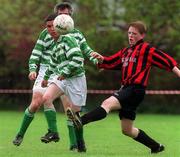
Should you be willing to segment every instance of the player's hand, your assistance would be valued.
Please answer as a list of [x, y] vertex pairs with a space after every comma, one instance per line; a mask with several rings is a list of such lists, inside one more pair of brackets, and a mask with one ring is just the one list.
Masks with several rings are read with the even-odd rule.
[[57, 80], [60, 80], [61, 81], [65, 79], [65, 77], [63, 76], [58, 76]]
[[41, 83], [42, 88], [43, 87], [47, 87], [48, 83], [48, 81], [47, 80], [43, 80]]
[[180, 69], [176, 66], [171, 70], [179, 77], [180, 77]]
[[30, 80], [35, 80], [37, 76], [37, 73], [35, 72], [30, 72], [28, 76]]
[[97, 59], [98, 61], [98, 63], [102, 63], [104, 59], [104, 57], [98, 53], [96, 52], [91, 52], [91, 54], [90, 54], [92, 57]]

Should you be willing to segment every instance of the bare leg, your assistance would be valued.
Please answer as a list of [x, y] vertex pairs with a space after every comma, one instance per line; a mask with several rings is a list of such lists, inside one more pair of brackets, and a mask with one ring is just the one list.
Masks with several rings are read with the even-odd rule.
[[63, 95], [64, 94], [62, 90], [56, 85], [53, 83], [51, 84], [50, 85], [47, 89], [44, 95], [43, 96], [43, 104], [47, 106], [47, 107], [52, 105], [52, 102], [59, 96]]
[[56, 112], [53, 104], [52, 104], [54, 100], [55, 99], [60, 95], [64, 94], [63, 93], [55, 84], [51, 84], [47, 89], [44, 95], [43, 96], [44, 111], [45, 115], [48, 125], [48, 133], [41, 137], [41, 141], [45, 143], [48, 143], [52, 141], [57, 142], [59, 141], [59, 137], [58, 132], [56, 121], [57, 121], [56, 118]]
[[120, 103], [119, 103], [118, 99], [113, 96], [112, 96], [108, 98], [102, 103], [101, 107], [105, 109], [104, 110], [108, 113], [111, 111], [120, 109], [121, 107]]
[[63, 106], [64, 110], [65, 112], [67, 108], [72, 106], [72, 103], [66, 95], [65, 94], [61, 96], [60, 95], [61, 102]]
[[39, 92], [33, 92], [31, 104], [30, 103], [29, 110], [30, 112], [35, 113], [37, 111], [39, 111], [37, 110], [41, 107], [42, 103], [42, 100], [43, 94]]
[[151, 153], [156, 153], [160, 152], [164, 150], [164, 146], [158, 143], [153, 139], [150, 137], [143, 131], [139, 129], [134, 127], [133, 125], [133, 121], [128, 119], [123, 118], [121, 121], [121, 125], [123, 134], [130, 137], [146, 146], [151, 149]]

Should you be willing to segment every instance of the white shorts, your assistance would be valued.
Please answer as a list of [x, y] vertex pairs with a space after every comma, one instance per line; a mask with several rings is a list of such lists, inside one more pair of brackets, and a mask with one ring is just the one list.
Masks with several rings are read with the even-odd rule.
[[[46, 71], [48, 67], [46, 66], [40, 66], [40, 67], [37, 78], [36, 79], [33, 86], [33, 92], [39, 92], [43, 94], [44, 94], [47, 88], [47, 87], [41, 87], [41, 84], [43, 80], [44, 74], [45, 76], [45, 71]], [[49, 87], [49, 84], [53, 81], [53, 77], [56, 77], [53, 75], [52, 74], [48, 81], [48, 85]]]
[[55, 84], [63, 91], [66, 96], [68, 96], [68, 97], [75, 106], [85, 106], [86, 102], [87, 92], [87, 88], [86, 79], [85, 75], [82, 76], [73, 78], [69, 78], [61, 81], [56, 79], [58, 78], [56, 77], [54, 77], [53, 82]]

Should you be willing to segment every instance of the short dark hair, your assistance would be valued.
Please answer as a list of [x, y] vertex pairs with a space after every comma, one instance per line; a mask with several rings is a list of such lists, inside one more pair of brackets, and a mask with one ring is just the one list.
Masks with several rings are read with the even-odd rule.
[[55, 13], [58, 13], [58, 10], [64, 10], [66, 7], [69, 11], [70, 17], [72, 15], [73, 11], [71, 4], [68, 2], [61, 2], [63, 3], [59, 3], [55, 5], [54, 10]]
[[53, 21], [58, 15], [56, 13], [52, 13], [48, 15], [44, 20], [45, 23], [49, 21]]
[[128, 27], [128, 28], [132, 26], [133, 27], [134, 27], [138, 30], [140, 34], [146, 34], [147, 32], [147, 27], [144, 22], [140, 21], [134, 21], [136, 22], [131, 22]]

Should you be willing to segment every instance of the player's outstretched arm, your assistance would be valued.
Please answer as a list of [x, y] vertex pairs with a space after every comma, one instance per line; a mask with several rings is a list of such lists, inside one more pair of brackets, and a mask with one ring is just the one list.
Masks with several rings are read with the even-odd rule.
[[91, 54], [90, 54], [92, 57], [97, 59], [98, 61], [98, 63], [102, 63], [104, 59], [104, 57], [98, 53], [96, 52], [91, 52]]
[[180, 77], [180, 69], [176, 66], [171, 70], [179, 77]]

